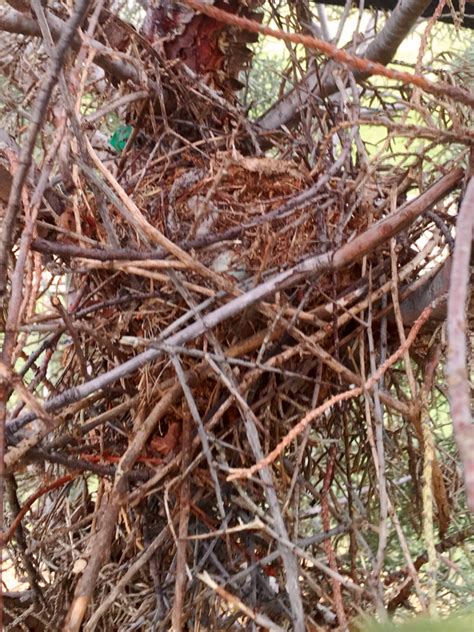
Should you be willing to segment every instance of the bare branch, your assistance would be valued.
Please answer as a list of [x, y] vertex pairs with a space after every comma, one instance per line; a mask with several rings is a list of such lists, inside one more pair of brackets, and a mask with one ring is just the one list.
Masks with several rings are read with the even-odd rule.
[[[416, 21], [430, 3], [430, 0], [406, 0], [399, 2], [382, 29], [361, 57], [369, 61], [385, 65], [390, 62], [399, 46], [404, 39], [412, 29]], [[282, 125], [290, 126], [296, 123], [298, 119], [298, 110], [306, 103], [308, 99], [323, 95], [327, 96], [335, 92], [337, 88], [332, 76], [330, 63], [320, 92], [320, 84], [316, 72], [312, 69], [297, 86], [283, 97], [264, 114], [258, 121], [260, 127], [265, 130], [271, 130], [276, 129]], [[354, 75], [357, 81], [370, 77], [371, 71], [355, 70]]]
[[[99, 66], [106, 72], [117, 79], [125, 82], [130, 81], [137, 85], [143, 85], [143, 78], [131, 64], [123, 60], [113, 59], [114, 51], [106, 47], [96, 40], [87, 40], [87, 44], [96, 51], [94, 58], [94, 63]], [[17, 11], [4, 7], [0, 7], [0, 31], [8, 32], [38, 37], [43, 36], [38, 22], [31, 18]], [[66, 23], [49, 11], [45, 11], [53, 40], [58, 41], [64, 32]], [[79, 50], [83, 44], [80, 38], [74, 36], [70, 42], [71, 49], [75, 51]], [[158, 94], [160, 88], [151, 80], [147, 80], [148, 89]]]
[[469, 181], [459, 213], [456, 226], [456, 239], [451, 272], [451, 280], [448, 301], [448, 355], [446, 371], [454, 432], [464, 470], [465, 484], [469, 509], [474, 513], [474, 426], [471, 413], [471, 390], [466, 362], [467, 358], [467, 334], [466, 309], [470, 279], [470, 260], [474, 222], [474, 176]]
[[91, 0], [79, 0], [69, 19], [64, 25], [64, 29], [52, 56], [49, 68], [35, 101], [31, 115], [31, 123], [29, 127], [27, 138], [21, 150], [19, 160], [19, 167], [14, 176], [7, 208], [3, 221], [0, 242], [0, 297], [5, 293], [7, 284], [7, 269], [13, 235], [20, 206], [20, 201], [23, 188], [31, 163], [36, 139], [44, 121], [49, 101], [54, 87], [58, 81], [59, 73], [77, 30], [86, 16]]

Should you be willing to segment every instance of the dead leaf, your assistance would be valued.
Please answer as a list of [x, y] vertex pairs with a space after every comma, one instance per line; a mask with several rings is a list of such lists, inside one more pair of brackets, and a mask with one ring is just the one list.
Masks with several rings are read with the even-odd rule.
[[153, 437], [150, 441], [150, 447], [157, 452], [165, 456], [176, 450], [178, 445], [181, 433], [181, 422], [175, 421], [170, 424], [164, 437]]

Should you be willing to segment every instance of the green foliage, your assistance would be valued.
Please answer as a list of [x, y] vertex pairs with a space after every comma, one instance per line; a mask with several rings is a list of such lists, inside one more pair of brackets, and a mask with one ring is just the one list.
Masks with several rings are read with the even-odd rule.
[[262, 38], [258, 45], [254, 46], [254, 56], [251, 69], [247, 74], [246, 81], [246, 89], [243, 97], [244, 105], [249, 108], [250, 112], [251, 118], [257, 118], [261, 115], [277, 100], [284, 70], [288, 60], [288, 57], [286, 49], [273, 46], [270, 40]]
[[453, 615], [445, 619], [435, 620], [427, 618], [418, 618], [400, 625], [393, 623], [375, 623], [366, 628], [363, 632], [471, 632], [474, 628], [474, 611], [460, 615]]

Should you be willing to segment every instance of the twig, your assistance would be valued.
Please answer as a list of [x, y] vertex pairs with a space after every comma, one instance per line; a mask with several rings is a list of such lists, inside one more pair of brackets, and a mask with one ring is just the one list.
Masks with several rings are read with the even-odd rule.
[[173, 632], [179, 632], [183, 631], [185, 595], [187, 580], [186, 566], [187, 550], [187, 541], [189, 520], [190, 502], [190, 476], [186, 471], [191, 460], [191, 423], [189, 419], [183, 419], [182, 445], [181, 448], [181, 484], [179, 498], [179, 519], [178, 538], [176, 557], [177, 557], [176, 564], [174, 600], [171, 617]]
[[[90, 38], [86, 38], [86, 44], [96, 51], [94, 63], [102, 68], [106, 72], [120, 81], [133, 83], [146, 88], [154, 94], [158, 94], [159, 90], [157, 85], [148, 78], [143, 86], [143, 78], [133, 65], [122, 59], [117, 59], [117, 52]], [[37, 37], [42, 35], [41, 30], [37, 21], [18, 11], [9, 10], [0, 12], [0, 29], [7, 32], [16, 33]], [[46, 11], [47, 18], [54, 40], [57, 41], [64, 34], [66, 23], [51, 12]], [[84, 42], [76, 35], [71, 41], [71, 48], [76, 51], [80, 49]]]
[[269, 619], [264, 615], [259, 614], [245, 605], [241, 600], [217, 584], [210, 576], [207, 572], [197, 574], [197, 578], [199, 579], [208, 586], [227, 603], [229, 607], [237, 609], [253, 621], [271, 632], [284, 632], [283, 628], [282, 628]]
[[[342, 596], [341, 583], [335, 576], [338, 572], [335, 552], [331, 539], [327, 539], [322, 543], [325, 551], [329, 566], [334, 575], [331, 578], [331, 582], [337, 618], [340, 627], [344, 630], [348, 629], [347, 617]], [[330, 525], [329, 504], [328, 495], [332, 480], [336, 455], [336, 445], [331, 445], [328, 452], [326, 471], [324, 475], [322, 492], [321, 507], [321, 513], [323, 529], [328, 532]]]
[[228, 482], [234, 480], [241, 478], [249, 478], [258, 471], [274, 462], [278, 457], [309, 424], [333, 406], [343, 401], [360, 396], [365, 391], [369, 391], [389, 368], [399, 360], [414, 341], [419, 331], [423, 325], [428, 319], [432, 311], [432, 307], [427, 307], [422, 313], [413, 326], [404, 344], [399, 347], [396, 352], [389, 357], [365, 383], [362, 387], [352, 389], [331, 397], [315, 409], [311, 411], [298, 422], [277, 446], [267, 456], [250, 468], [235, 469], [227, 478]]
[[[474, 527], [472, 525], [441, 540], [435, 547], [437, 552], [443, 552], [455, 547], [466, 540], [473, 537], [474, 533]], [[393, 613], [399, 605], [404, 603], [409, 596], [413, 585], [413, 580], [410, 578], [406, 584], [400, 589], [396, 596], [391, 599], [387, 607], [388, 612]], [[414, 568], [418, 570], [428, 562], [428, 552], [424, 551], [421, 555], [419, 555], [413, 563]], [[400, 575], [406, 575], [411, 572], [406, 568], [401, 571], [397, 571], [393, 574], [389, 574], [385, 581], [387, 585], [400, 578]]]
[[170, 529], [166, 525], [159, 534], [140, 556], [133, 562], [119, 581], [115, 584], [110, 592], [102, 601], [100, 605], [84, 626], [85, 632], [92, 632], [100, 620], [112, 605], [116, 602], [118, 597], [121, 593], [134, 577], [152, 558], [165, 543], [170, 534]]
[[7, 282], [7, 264], [17, 217], [19, 210], [22, 191], [32, 161], [33, 151], [37, 136], [45, 119], [48, 106], [53, 89], [58, 79], [60, 70], [63, 64], [71, 43], [88, 10], [91, 0], [78, 0], [69, 20], [65, 23], [63, 32], [54, 51], [49, 68], [32, 109], [31, 120], [26, 141], [21, 150], [18, 169], [14, 176], [8, 205], [5, 213], [0, 240], [0, 297], [5, 293]]
[[[255, 458], [262, 459], [263, 454], [257, 428], [257, 421], [253, 412], [246, 401], [241, 395], [231, 372], [227, 375], [216, 362], [209, 358], [208, 363], [220, 378], [223, 384], [227, 387], [241, 409], [245, 424], [246, 435]], [[290, 548], [286, 544], [280, 544], [282, 558], [284, 563], [286, 574], [286, 585], [290, 600], [293, 619], [293, 629], [297, 632], [303, 632], [305, 627], [304, 620], [304, 613], [299, 578], [299, 571], [297, 562]], [[275, 529], [282, 541], [288, 541], [287, 532], [273, 483], [272, 475], [268, 467], [264, 464], [259, 470], [269, 508], [274, 521]]]
[[120, 507], [126, 496], [127, 481], [130, 471], [143, 449], [146, 442], [156, 426], [172, 404], [181, 395], [181, 388], [178, 384], [163, 396], [137, 430], [128, 448], [118, 464], [113, 488], [110, 497], [102, 506], [99, 521], [99, 529], [94, 539], [89, 544], [88, 564], [76, 587], [73, 601], [69, 609], [64, 628], [64, 632], [77, 632], [80, 628], [95, 587], [98, 575], [108, 554], [110, 544], [115, 528], [116, 522]]
[[225, 512], [220, 485], [216, 469], [210, 449], [209, 440], [195, 401], [186, 379], [179, 357], [173, 353], [170, 358], [176, 372], [177, 377], [180, 383], [190, 411], [197, 428], [203, 451], [209, 467], [210, 474], [214, 484], [219, 511], [221, 518], [225, 518]]
[[51, 300], [52, 305], [57, 309], [64, 322], [66, 329], [69, 333], [73, 341], [76, 352], [81, 370], [82, 376], [85, 380], [90, 379], [87, 368], [87, 362], [82, 349], [80, 339], [69, 314], [62, 304], [58, 296], [53, 296]]
[[0, 533], [0, 545], [2, 546], [6, 545], [13, 536], [16, 530], [25, 516], [31, 508], [34, 503], [42, 496], [59, 487], [61, 487], [67, 483], [75, 479], [77, 475], [66, 475], [41, 488], [26, 499], [9, 528], [5, 533]]
[[436, 553], [433, 523], [434, 518], [433, 505], [433, 466], [435, 450], [433, 434], [430, 425], [430, 420], [428, 403], [426, 393], [422, 390], [421, 424], [423, 436], [423, 475], [422, 498], [422, 511], [423, 533], [428, 555], [428, 564], [426, 585], [428, 612], [432, 618], [437, 618], [437, 612], [436, 597], [437, 591], [437, 573], [438, 563]]

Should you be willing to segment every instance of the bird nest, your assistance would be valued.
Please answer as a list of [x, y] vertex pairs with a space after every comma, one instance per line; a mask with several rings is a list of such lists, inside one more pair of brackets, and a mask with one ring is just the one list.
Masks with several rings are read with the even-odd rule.
[[[71, 626], [85, 607], [84, 630], [168, 630], [181, 621], [191, 630], [292, 629], [302, 604], [307, 630], [330, 629], [343, 617], [354, 619], [377, 603], [378, 591], [360, 564], [357, 551], [373, 549], [380, 518], [380, 499], [408, 515], [412, 531], [421, 534], [423, 484], [418, 462], [427, 445], [421, 421], [438, 363], [437, 322], [411, 299], [443, 266], [454, 188], [460, 184], [460, 172], [451, 164], [452, 180], [424, 202], [436, 177], [422, 180], [422, 162], [408, 173], [379, 162], [360, 170], [351, 157], [351, 137], [343, 135], [336, 157], [330, 128], [323, 120], [312, 166], [298, 157], [298, 143], [285, 139], [294, 150], [283, 159], [262, 154], [258, 129], [243, 125], [240, 110], [203, 81], [172, 65], [161, 79], [175, 96], [183, 82], [193, 96], [162, 119], [159, 103], [147, 98], [120, 113], [132, 129], [124, 150], [111, 154], [86, 133], [87, 157], [75, 177], [76, 197], [54, 220], [46, 215], [35, 248], [27, 291], [32, 307], [24, 324], [25, 344], [18, 361], [32, 392], [47, 394], [42, 405], [21, 389], [8, 423], [7, 467], [36, 498], [13, 542], [22, 552], [13, 558], [18, 576], [29, 578], [28, 608], [6, 599], [6, 629], [60, 629], [66, 615]], [[437, 524], [444, 538], [459, 483], [450, 460], [434, 456], [432, 477]], [[403, 587], [413, 581], [402, 560], [399, 575], [385, 575], [387, 602], [393, 608], [408, 598]], [[420, 200], [437, 214], [388, 225]], [[17, 497], [14, 478], [9, 483], [11, 508]]]

